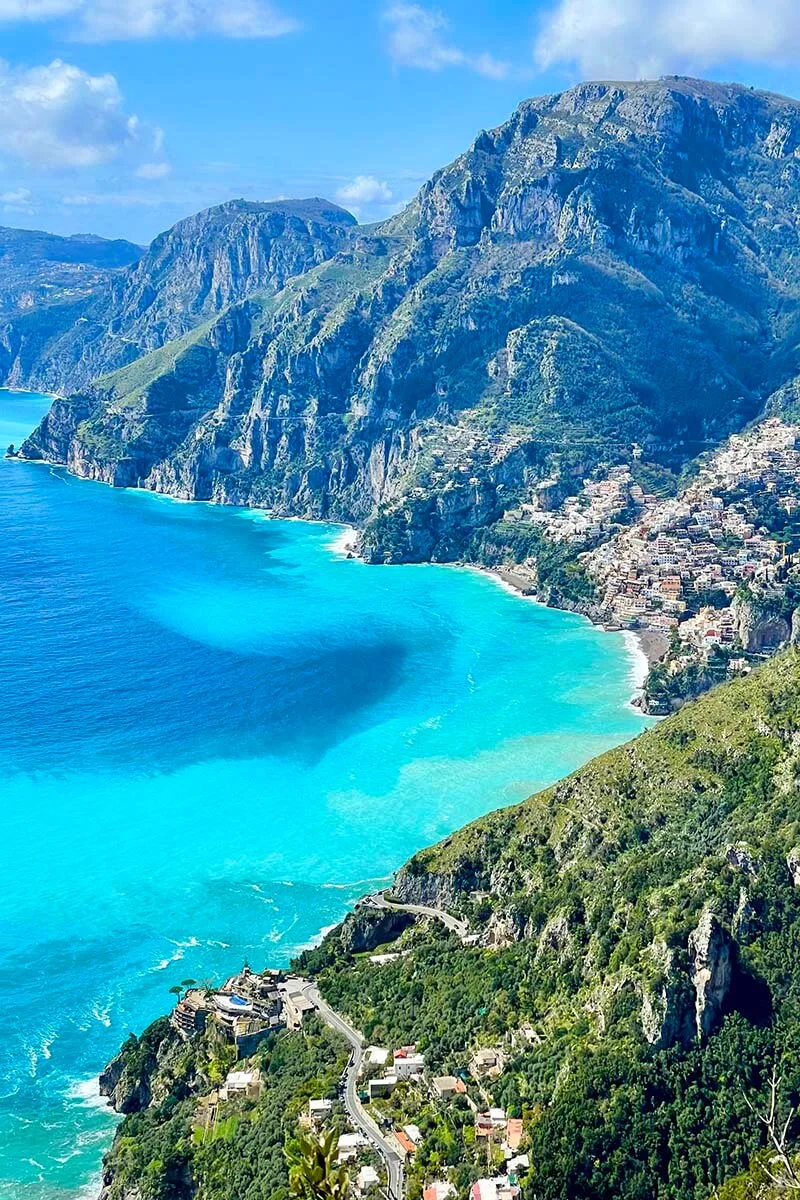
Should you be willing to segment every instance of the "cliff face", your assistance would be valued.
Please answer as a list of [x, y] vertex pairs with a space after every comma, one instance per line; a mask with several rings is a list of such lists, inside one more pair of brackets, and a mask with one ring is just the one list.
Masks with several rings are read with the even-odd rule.
[[[373, 560], [452, 558], [479, 532], [528, 495], [536, 480], [558, 468], [579, 472], [641, 444], [649, 455], [679, 463], [754, 415], [773, 390], [798, 374], [793, 334], [800, 281], [794, 257], [794, 216], [800, 188], [800, 105], [739, 87], [675, 79], [656, 83], [587, 85], [524, 103], [504, 126], [481, 134], [465, 154], [435, 175], [402, 215], [367, 231], [328, 221], [326, 243], [303, 241], [310, 269], [270, 296], [303, 263], [284, 247], [289, 230], [270, 235], [268, 250], [246, 241], [246, 261], [213, 251], [214, 231], [176, 226], [131, 273], [106, 314], [108, 329], [49, 347], [36, 370], [75, 383], [188, 328], [182, 310], [194, 321], [231, 302], [222, 322], [238, 321], [243, 336], [216, 348], [214, 389], [200, 398], [194, 379], [174, 378], [182, 344], [109, 376], [87, 392], [93, 411], [73, 428], [72, 469], [123, 482], [131, 477], [119, 464], [132, 456], [141, 485], [181, 496], [267, 506], [277, 513], [345, 518], [365, 524], [364, 553]], [[174, 375], [155, 414], [146, 393], [162, 371]], [[177, 271], [167, 279], [161, 267], [178, 242]], [[47, 453], [38, 433], [25, 452]], [[238, 298], [262, 292], [238, 314]], [[147, 421], [146, 448], [134, 433]], [[213, 346], [213, 322], [202, 342]], [[122, 403], [132, 415], [119, 421]]]
[[280, 290], [291, 276], [299, 275], [335, 254], [349, 240], [356, 221], [347, 211], [321, 200], [256, 203], [239, 199], [188, 217], [155, 239], [147, 251], [125, 271], [109, 277], [84, 303], [63, 308], [53, 305], [20, 314], [3, 330], [5, 357], [0, 352], [0, 368], [7, 378], [58, 391], [73, 390], [183, 335], [228, 306], [255, 293], [272, 293]]

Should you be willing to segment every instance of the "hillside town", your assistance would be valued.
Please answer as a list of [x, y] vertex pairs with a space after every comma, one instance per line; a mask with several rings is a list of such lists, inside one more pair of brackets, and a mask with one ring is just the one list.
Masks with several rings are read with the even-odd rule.
[[518, 515], [552, 540], [575, 547], [578, 560], [597, 588], [595, 611], [608, 627], [649, 629], [678, 644], [670, 656], [670, 668], [678, 671], [723, 649], [730, 652], [729, 668], [734, 672], [749, 669], [747, 654], [769, 652], [788, 639], [792, 630], [786, 618], [774, 619], [754, 638], [737, 611], [736, 597], [770, 597], [783, 590], [794, 565], [793, 549], [800, 505], [800, 426], [771, 417], [743, 434], [731, 436], [721, 448], [702, 459], [696, 477], [675, 496], [659, 497], [636, 482], [639, 449], [634, 447], [634, 462], [609, 468], [600, 478], [586, 479], [577, 494], [560, 500], [555, 480], [544, 481]]
[[[336, 1163], [347, 1170], [354, 1196], [401, 1200], [405, 1195], [430, 1200], [448, 1200], [464, 1188], [464, 1179], [456, 1179], [431, 1148], [442, 1129], [457, 1124], [472, 1150], [470, 1200], [517, 1200], [529, 1162], [523, 1120], [496, 1103], [491, 1090], [516, 1050], [540, 1040], [529, 1025], [495, 1045], [482, 1044], [464, 1051], [462, 1063], [449, 1074], [438, 1074], [416, 1044], [397, 1046], [365, 1045], [361, 1034], [325, 1003], [312, 981], [277, 969], [254, 974], [247, 965], [216, 991], [193, 985], [179, 994], [169, 1022], [182, 1042], [230, 1047], [229, 1066], [213, 1091], [198, 1097], [194, 1118], [195, 1140], [207, 1142], [220, 1135], [231, 1116], [253, 1110], [266, 1092], [264, 1053], [281, 1031], [299, 1031], [318, 1017], [348, 1040], [352, 1054], [337, 1089], [311, 1094], [298, 1115], [298, 1130], [318, 1137], [332, 1130], [336, 1135]], [[381, 955], [369, 957], [375, 970], [382, 969]]]

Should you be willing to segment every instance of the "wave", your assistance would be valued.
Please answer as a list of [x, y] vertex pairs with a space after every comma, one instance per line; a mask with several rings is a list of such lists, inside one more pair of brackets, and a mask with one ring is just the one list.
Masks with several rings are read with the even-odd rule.
[[162, 960], [151, 968], [152, 972], [166, 970], [170, 965], [183, 959], [187, 949], [198, 947], [200, 943], [196, 937], [192, 937], [186, 941], [172, 941], [176, 948], [171, 956]]
[[326, 936], [336, 928], [339, 922], [335, 922], [324, 926], [306, 942], [300, 944], [295, 947], [295, 952], [301, 952], [314, 949]]

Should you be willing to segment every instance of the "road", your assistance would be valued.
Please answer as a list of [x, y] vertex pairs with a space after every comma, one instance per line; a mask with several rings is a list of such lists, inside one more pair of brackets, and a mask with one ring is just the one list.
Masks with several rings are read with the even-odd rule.
[[351, 1047], [351, 1055], [345, 1075], [344, 1106], [354, 1126], [362, 1132], [376, 1148], [386, 1166], [388, 1182], [388, 1200], [402, 1200], [404, 1192], [404, 1171], [402, 1159], [385, 1137], [375, 1122], [364, 1109], [358, 1097], [358, 1079], [364, 1052], [364, 1040], [362, 1035], [324, 1001], [315, 985], [309, 982], [301, 989], [304, 996], [315, 1008], [326, 1023], [344, 1037]]
[[408, 912], [414, 915], [429, 917], [441, 921], [446, 928], [454, 932], [463, 940], [469, 936], [470, 932], [468, 923], [464, 920], [457, 918], [443, 910], [421, 905], [405, 904], [388, 899], [384, 892], [379, 892], [365, 898], [362, 902], [377, 908], [382, 908]]

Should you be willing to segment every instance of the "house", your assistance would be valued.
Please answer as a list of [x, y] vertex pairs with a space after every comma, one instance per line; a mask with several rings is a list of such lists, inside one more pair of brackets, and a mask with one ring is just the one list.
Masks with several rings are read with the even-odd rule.
[[507, 1119], [504, 1109], [497, 1107], [493, 1107], [489, 1109], [488, 1115], [494, 1129], [505, 1129]]
[[262, 1084], [260, 1070], [234, 1071], [228, 1074], [224, 1083], [219, 1090], [219, 1098], [224, 1101], [238, 1097], [244, 1097], [248, 1099], [257, 1100], [261, 1093]]
[[471, 1200], [514, 1200], [519, 1194], [519, 1188], [515, 1185], [511, 1184], [507, 1176], [502, 1176], [495, 1178], [478, 1180], [472, 1184], [471, 1193]]
[[300, 1028], [305, 1017], [315, 1009], [314, 1005], [304, 994], [302, 989], [306, 986], [306, 981], [300, 979], [290, 978], [278, 986], [282, 996], [287, 1027], [292, 1031]]
[[414, 1124], [410, 1124], [403, 1127], [403, 1131], [416, 1148], [422, 1140], [422, 1133], [418, 1126]]
[[308, 1103], [308, 1114], [312, 1124], [319, 1125], [325, 1121], [330, 1117], [332, 1110], [332, 1101], [329, 1099], [310, 1099]]
[[511, 1151], [517, 1151], [522, 1142], [523, 1134], [523, 1121], [519, 1118], [509, 1118], [507, 1123], [506, 1136], [506, 1143]]
[[413, 1156], [416, 1152], [416, 1146], [410, 1137], [406, 1134], [404, 1130], [395, 1130], [394, 1134], [394, 1138], [399, 1148], [401, 1158], [405, 1159], [406, 1157]]
[[475, 1138], [486, 1138], [491, 1137], [494, 1131], [494, 1127], [488, 1113], [477, 1113], [475, 1116]]
[[475, 1051], [470, 1062], [470, 1071], [476, 1078], [487, 1077], [495, 1077], [501, 1074], [504, 1063], [502, 1053], [498, 1048], [484, 1047]]
[[366, 1140], [363, 1135], [357, 1132], [343, 1133], [339, 1138], [337, 1161], [340, 1164], [351, 1161], [357, 1157], [359, 1149], [366, 1144]]
[[443, 1077], [435, 1077], [432, 1081], [432, 1087], [436, 1095], [443, 1100], [448, 1100], [453, 1098], [453, 1096], [466, 1094], [466, 1087], [462, 1079], [452, 1076], [445, 1076]]
[[368, 1096], [371, 1101], [377, 1098], [387, 1098], [392, 1095], [398, 1083], [397, 1076], [390, 1075], [385, 1077], [372, 1079], [368, 1081]]
[[414, 1052], [408, 1053], [395, 1052], [393, 1066], [393, 1073], [400, 1080], [407, 1080], [422, 1075], [425, 1065], [425, 1060], [423, 1055]]
[[361, 1194], [378, 1185], [379, 1181], [378, 1173], [374, 1167], [367, 1165], [361, 1168], [356, 1178], [356, 1188]]
[[456, 1195], [456, 1189], [453, 1184], [446, 1181], [434, 1181], [425, 1187], [423, 1191], [423, 1200], [449, 1200], [449, 1198]]

